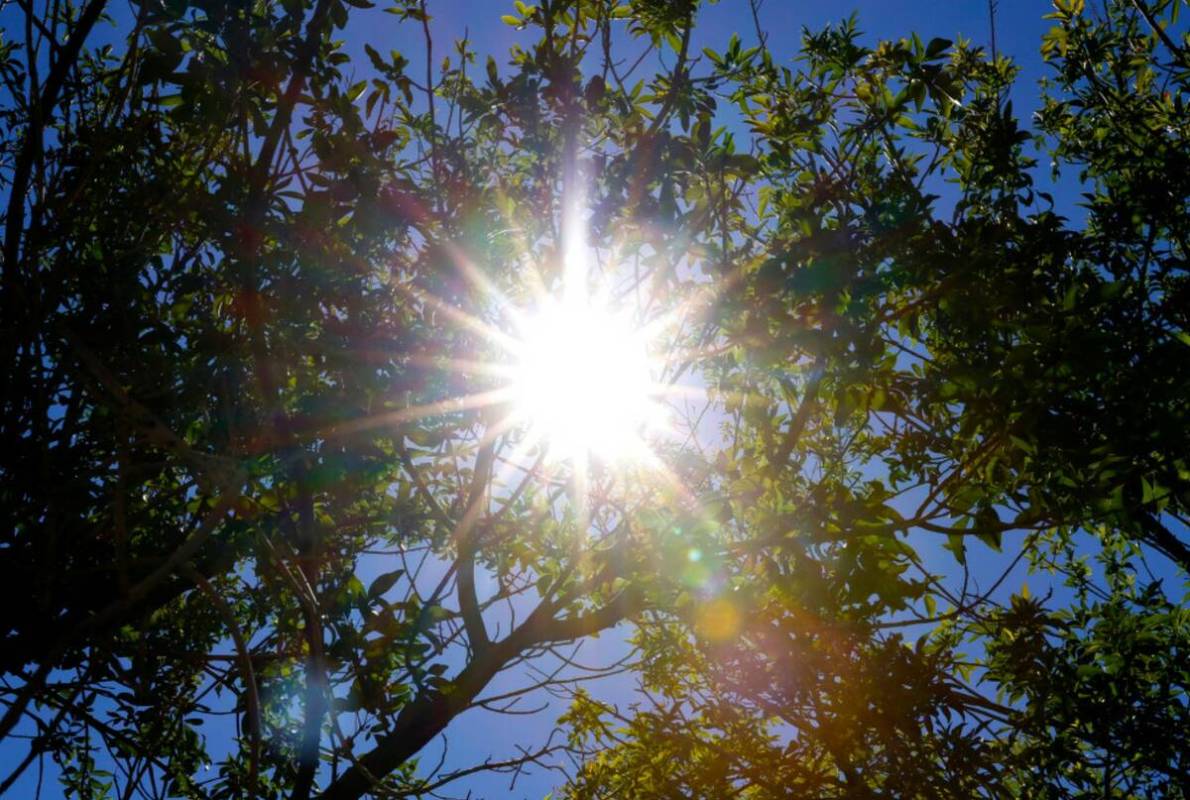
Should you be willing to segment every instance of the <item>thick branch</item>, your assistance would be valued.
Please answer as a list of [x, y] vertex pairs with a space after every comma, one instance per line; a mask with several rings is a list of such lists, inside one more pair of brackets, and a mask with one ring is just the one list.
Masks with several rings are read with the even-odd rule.
[[817, 402], [817, 397], [824, 370], [824, 360], [820, 358], [814, 365], [811, 376], [805, 387], [802, 398], [786, 433], [780, 444], [774, 457], [773, 465], [778, 468], [786, 463], [799, 442], [807, 424], [811, 413]]
[[552, 618], [552, 605], [542, 603], [524, 623], [506, 638], [475, 654], [472, 660], [443, 691], [433, 691], [420, 696], [400, 713], [391, 733], [380, 740], [375, 748], [329, 786], [321, 796], [321, 800], [355, 800], [375, 788], [374, 776], [383, 777], [399, 767], [431, 741], [460, 713], [468, 708], [481, 690], [511, 661], [536, 646], [583, 637], [613, 626], [640, 607], [640, 596], [634, 591], [625, 591], [609, 605], [591, 613], [564, 619]]
[[477, 546], [476, 523], [478, 517], [483, 511], [483, 504], [494, 461], [495, 441], [489, 441], [482, 446], [477, 457], [465, 512], [456, 532], [458, 552], [457, 574], [460, 609], [470, 645], [475, 650], [484, 649], [489, 643], [486, 628], [482, 618], [475, 585], [475, 558]]
[[302, 42], [290, 81], [278, 103], [271, 126], [262, 142], [256, 164], [257, 181], [252, 190], [256, 195], [249, 203], [250, 208], [257, 203], [264, 188], [264, 179], [271, 165], [284, 132], [289, 128], [294, 108], [305, 86], [329, 12], [333, 4], [328, 0], [319, 0], [307, 26], [305, 38]]
[[1190, 548], [1176, 536], [1154, 516], [1147, 514], [1141, 514], [1140, 520], [1145, 533], [1145, 540], [1166, 556], [1177, 563], [1186, 573], [1190, 575]]

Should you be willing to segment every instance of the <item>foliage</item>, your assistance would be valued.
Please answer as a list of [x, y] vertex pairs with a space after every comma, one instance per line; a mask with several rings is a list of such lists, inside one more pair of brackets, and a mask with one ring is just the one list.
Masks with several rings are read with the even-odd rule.
[[[1111, 4], [1105, 20], [1059, 2], [1045, 50], [1055, 69], [1037, 124], [1057, 169], [1080, 169], [1088, 212], [1086, 227], [1073, 227], [1036, 186], [1029, 142], [1005, 98], [1013, 70], [962, 43], [906, 41], [863, 48], [853, 23], [805, 37], [798, 71], [775, 67], [766, 54], [712, 56], [717, 68], [745, 76], [732, 97], [758, 138], [759, 210], [739, 300], [722, 306], [722, 325], [739, 350], [721, 372], [726, 401], [742, 396], [725, 462], [737, 529], [727, 534], [745, 586], [763, 574], [769, 590], [743, 602], [745, 623], [729, 644], [668, 633], [662, 645], [645, 630], [637, 636], [646, 658], [662, 662], [643, 676], [648, 700], [630, 710], [590, 707], [574, 720], [593, 750], [570, 793], [575, 797], [672, 796], [672, 790], [748, 796], [1184, 796], [1186, 672], [1176, 663], [1185, 647], [1185, 611], [1158, 581], [1134, 585], [1147, 547], [1186, 569], [1186, 487], [1185, 173], [1186, 50], [1164, 34], [1175, 4]], [[1019, 531], [1032, 532], [1013, 549], [1080, 588], [1071, 610], [1048, 611], [1042, 598], [996, 593], [1007, 571], [984, 592], [970, 589], [970, 539], [999, 550]], [[922, 533], [942, 536], [962, 570], [961, 589], [923, 570]], [[1072, 538], [1078, 529], [1099, 530], [1107, 562], [1106, 582], [1089, 590], [1092, 572]], [[851, 664], [824, 659], [821, 650], [853, 652]], [[917, 625], [921, 636], [905, 642], [899, 629]]]
[[[519, 42], [503, 64], [460, 41], [444, 54], [425, 2], [352, 0], [147, 1], [102, 35], [107, 0], [30, 9], [0, 40], [0, 171], [5, 189], [0, 515], [2, 733], [35, 736], [7, 782], [48, 754], [70, 796], [319, 797], [422, 796], [480, 769], [516, 770], [567, 751], [579, 765], [565, 791], [575, 797], [1186, 796], [1186, 612], [1172, 579], [1139, 581], [1149, 559], [1190, 570], [1185, 530], [1190, 490], [1187, 351], [1188, 51], [1175, 0], [1115, 0], [1100, 13], [1060, 0], [1042, 50], [1053, 68], [1032, 135], [1012, 113], [1013, 66], [968, 43], [912, 38], [866, 46], [854, 20], [803, 37], [800, 59], [782, 66], [764, 44], [694, 52], [698, 2], [550, 0], [505, 15]], [[624, 296], [645, 292], [648, 321], [668, 321], [662, 379], [703, 398], [655, 452], [662, 468], [558, 465], [504, 418], [501, 336], [538, 289], [562, 284], [572, 209], [581, 202], [592, 256]], [[548, 689], [571, 697], [565, 742], [446, 771], [418, 761], [457, 717]], [[577, 687], [620, 664], [583, 670], [560, 648], [630, 621], [642, 700], [625, 709]], [[336, 36], [383, 13], [421, 40], [405, 54], [370, 42], [355, 60]], [[1085, 225], [1040, 189], [1034, 142], [1085, 191]], [[997, 590], [1019, 560], [1065, 578], [1058, 599]], [[237, 723], [226, 753], [203, 728], [223, 714]], [[971, 579], [992, 548], [1006, 569]], [[939, 545], [954, 561], [939, 574]]]

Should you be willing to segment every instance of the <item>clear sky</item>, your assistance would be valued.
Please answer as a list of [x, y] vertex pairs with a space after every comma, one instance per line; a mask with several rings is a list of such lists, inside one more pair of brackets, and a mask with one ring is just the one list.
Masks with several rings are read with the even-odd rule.
[[[777, 59], [786, 61], [795, 55], [802, 27], [818, 28], [857, 12], [860, 27], [869, 42], [916, 33], [923, 39], [964, 37], [982, 45], [991, 40], [987, 0], [870, 0], [828, 3], [805, 0], [764, 0], [760, 10], [760, 25]], [[470, 766], [490, 756], [497, 759], [515, 756], [518, 743], [527, 747], [544, 742], [563, 706], [556, 704], [535, 716], [501, 716], [482, 711], [465, 714], [450, 726], [445, 768]], [[524, 37], [499, 19], [513, 8], [510, 0], [430, 0], [436, 54], [450, 53], [450, 42], [466, 34], [481, 57], [491, 53], [500, 63], [510, 47]], [[996, 37], [999, 53], [1012, 57], [1022, 68], [1020, 83], [1014, 93], [1015, 108], [1023, 119], [1036, 106], [1036, 82], [1045, 72], [1038, 54], [1040, 37], [1050, 24], [1042, 18], [1050, 4], [1036, 0], [998, 0]], [[415, 65], [424, 57], [421, 29], [380, 12], [383, 0], [373, 12], [354, 12], [348, 31], [348, 51], [361, 57], [364, 41], [384, 52], [392, 48], [404, 52]], [[756, 30], [747, 0], [722, 0], [703, 9], [696, 28], [695, 53], [705, 45], [719, 50], [736, 31], [746, 43], [755, 43]], [[557, 783], [557, 774], [540, 771], [519, 778], [514, 791], [509, 789], [509, 776], [482, 774], [451, 785], [450, 795], [477, 798], [541, 798]], [[586, 660], [608, 660], [624, 650], [623, 637], [614, 632], [584, 645], [581, 656]], [[613, 678], [595, 690], [600, 696], [627, 704], [631, 699], [631, 678]], [[12, 791], [12, 797], [32, 796], [37, 771], [32, 769]], [[60, 795], [53, 775], [47, 770], [43, 798]], [[217, 722], [207, 729], [214, 740], [228, 736], [229, 726]], [[443, 751], [437, 742], [422, 755], [425, 762], [435, 764]], [[113, 7], [118, 23], [131, 17], [127, 6]], [[1078, 189], [1067, 184], [1059, 194], [1072, 199]], [[379, 565], [368, 565], [364, 571], [382, 571]], [[6, 751], [0, 747], [0, 764], [6, 760]], [[500, 692], [499, 680], [488, 694]], [[359, 73], [370, 72], [370, 67], [360, 66]]]

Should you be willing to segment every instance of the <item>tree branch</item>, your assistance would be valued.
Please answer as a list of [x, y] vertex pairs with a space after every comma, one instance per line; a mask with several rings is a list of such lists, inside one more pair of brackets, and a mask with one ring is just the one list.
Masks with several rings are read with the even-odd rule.
[[583, 637], [611, 627], [639, 608], [641, 599], [636, 590], [628, 589], [606, 606], [591, 613], [559, 620], [552, 617], [554, 605], [545, 603], [539, 605], [526, 621], [506, 638], [475, 654], [471, 662], [441, 691], [435, 690], [422, 694], [400, 712], [391, 732], [380, 740], [375, 747], [329, 786], [320, 796], [320, 800], [355, 800], [375, 788], [376, 776], [383, 777], [402, 765], [442, 731], [456, 715], [470, 707], [475, 697], [509, 662], [536, 646]]
[[1190, 575], [1190, 549], [1153, 515], [1144, 512], [1138, 516], [1144, 532], [1146, 541], [1169, 558], [1177, 563], [1186, 573]]
[[475, 561], [477, 538], [475, 534], [477, 517], [483, 512], [483, 504], [494, 461], [495, 442], [491, 439], [481, 447], [476, 460], [465, 513], [456, 531], [458, 552], [457, 575], [460, 610], [470, 646], [475, 650], [481, 650], [489, 645], [489, 640], [478, 602], [475, 581]]
[[799, 441], [809, 420], [810, 415], [817, 402], [817, 397], [824, 373], [825, 359], [819, 356], [812, 368], [811, 377], [805, 387], [802, 398], [786, 432], [774, 456], [773, 466], [778, 468], [786, 463]]
[[261, 720], [259, 694], [250, 649], [230, 606], [213, 588], [204, 576], [187, 563], [185, 572], [223, 617], [234, 643], [238, 665], [245, 688], [247, 725], [250, 740], [248, 788], [251, 795], [256, 795], [261, 744]]
[[77, 63], [83, 45], [106, 6], [107, 0], [91, 0], [79, 17], [78, 24], [59, 53], [30, 114], [30, 123], [14, 166], [6, 215], [4, 247], [4, 270], [6, 286], [10, 293], [15, 290], [16, 271], [24, 220], [24, 208], [34, 161], [40, 148], [45, 125], [68, 75]]
[[1151, 12], [1145, 5], [1143, 0], [1132, 0], [1132, 4], [1144, 19], [1150, 28], [1175, 58], [1184, 66], [1190, 67], [1190, 62], [1184, 49], [1176, 44], [1161, 25], [1159, 21], [1154, 18]]

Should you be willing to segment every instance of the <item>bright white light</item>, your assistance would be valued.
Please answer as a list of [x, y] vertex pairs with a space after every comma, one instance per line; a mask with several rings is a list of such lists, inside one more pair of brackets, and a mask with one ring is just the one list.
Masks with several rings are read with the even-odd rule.
[[518, 417], [546, 442], [552, 454], [566, 458], [582, 458], [592, 454], [605, 460], [621, 459], [639, 453], [643, 447], [641, 436], [654, 421], [659, 411], [655, 398], [646, 337], [629, 320], [582, 299], [571, 298], [565, 302], [551, 305], [523, 323], [521, 344], [512, 384]]

